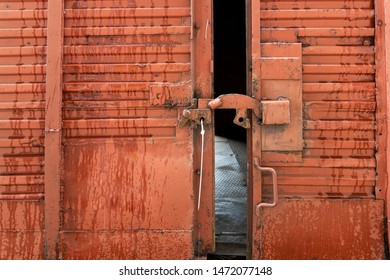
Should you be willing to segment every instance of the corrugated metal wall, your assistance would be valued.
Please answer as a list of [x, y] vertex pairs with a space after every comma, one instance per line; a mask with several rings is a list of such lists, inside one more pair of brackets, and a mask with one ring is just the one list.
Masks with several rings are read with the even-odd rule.
[[193, 207], [192, 131], [188, 128], [178, 129], [176, 124], [179, 113], [178, 106], [187, 106], [192, 95], [190, 71], [191, 67], [190, 42], [190, 0], [102, 1], [76, 1], [66, 0], [65, 5], [65, 27], [63, 93], [64, 161], [63, 226], [61, 232], [61, 257], [65, 259], [92, 259], [96, 258], [123, 259], [165, 259], [190, 258], [193, 253], [192, 241]]
[[[373, 198], [375, 182], [375, 111], [376, 107], [375, 96], [374, 1], [345, 1], [335, 0], [325, 1], [283, 0], [269, 1], [261, 1], [261, 34], [262, 42], [279, 42], [302, 43], [303, 67], [303, 135], [304, 145], [302, 162], [292, 163], [270, 163], [264, 158], [267, 165], [275, 166], [279, 175], [279, 186], [281, 195], [285, 197], [326, 198]], [[266, 190], [266, 195], [272, 191], [270, 185]]]
[[7, 259], [19, 258], [28, 259], [43, 258], [43, 203], [44, 185], [43, 181], [44, 131], [44, 114], [45, 92], [46, 15], [47, 0], [26, 0], [22, 1], [8, 0], [0, 2], [0, 131], [0, 259]]

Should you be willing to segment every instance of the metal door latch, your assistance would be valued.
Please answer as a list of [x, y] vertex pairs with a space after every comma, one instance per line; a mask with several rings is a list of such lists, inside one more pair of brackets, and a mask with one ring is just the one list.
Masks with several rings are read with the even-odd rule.
[[179, 122], [179, 127], [183, 128], [190, 120], [193, 125], [199, 125], [202, 119], [205, 125], [212, 123], [212, 117], [211, 110], [220, 109], [236, 109], [236, 115], [233, 121], [236, 124], [246, 129], [250, 128], [250, 120], [247, 114], [248, 109], [252, 110], [255, 116], [259, 119], [258, 123], [265, 125], [275, 125], [290, 124], [290, 103], [288, 99], [282, 97], [275, 100], [268, 100], [258, 101], [250, 96], [238, 94], [225, 94], [227, 95], [222, 95], [213, 100], [209, 99], [193, 99], [192, 105], [183, 111], [183, 115]]
[[225, 94], [227, 95], [222, 95], [215, 99], [209, 102], [209, 106], [212, 110], [219, 109], [236, 109], [236, 115], [234, 121], [234, 123], [247, 129], [250, 128], [250, 121], [247, 115], [247, 110], [251, 109], [262, 125], [286, 124], [290, 124], [290, 103], [288, 99], [282, 97], [275, 100], [270, 100], [258, 101], [250, 96], [238, 94]]
[[180, 120], [178, 125], [180, 129], [181, 128], [183, 127], [189, 122], [190, 122], [192, 126], [200, 125], [202, 119], [204, 125], [211, 124], [212, 122], [212, 114], [210, 109], [207, 104], [211, 100], [209, 99], [193, 99], [191, 106], [183, 110], [183, 114]]
[[225, 94], [227, 95], [222, 95], [213, 100], [208, 103], [209, 107], [213, 110], [218, 109], [236, 109], [236, 115], [233, 121], [236, 124], [246, 129], [250, 128], [250, 121], [247, 115], [247, 110], [252, 109], [257, 118], [261, 118], [260, 109], [260, 102], [250, 96], [238, 94]]

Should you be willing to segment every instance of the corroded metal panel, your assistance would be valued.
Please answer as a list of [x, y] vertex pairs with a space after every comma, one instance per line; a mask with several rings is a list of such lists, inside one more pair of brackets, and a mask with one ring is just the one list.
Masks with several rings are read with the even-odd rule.
[[[69, 231], [74, 230], [96, 231], [109, 230], [113, 231], [132, 230], [190, 230], [193, 222], [192, 158], [188, 153], [176, 154], [175, 151], [190, 149], [186, 142], [171, 144], [171, 140], [154, 139], [153, 141], [135, 139], [83, 140], [68, 141], [65, 147], [65, 170], [71, 170], [65, 174], [64, 205], [63, 203], [64, 221], [63, 230]], [[72, 170], [76, 165], [78, 171]]]
[[15, 1], [1, 1], [0, 6], [0, 259], [32, 259], [43, 258], [43, 232], [44, 164], [44, 119], [46, 63], [47, 0], [27, 1]]
[[[390, 30], [389, 26], [390, 20], [390, 2], [387, 0], [375, 0], [376, 7], [377, 5], [375, 22], [376, 26], [375, 35], [376, 33], [375, 42], [376, 54], [375, 58], [376, 62], [376, 89], [377, 95], [376, 99], [377, 103], [376, 117], [377, 121], [376, 138], [377, 144], [376, 151], [377, 169], [378, 177], [375, 191], [378, 199], [384, 199], [386, 203], [387, 230], [389, 228], [390, 224], [389, 216], [390, 214], [390, 203], [389, 180], [388, 176], [389, 172], [389, 166], [388, 162], [389, 156], [389, 123], [388, 119], [389, 111], [389, 98], [390, 80], [389, 82], [390, 69], [389, 65], [390, 59], [390, 39], [388, 34]], [[389, 229], [387, 231], [387, 239], [388, 245], [390, 240], [390, 236]]]
[[[387, 137], [385, 112], [387, 104], [383, 83], [383, 33], [383, 1], [279, 1], [261, 0], [259, 6], [260, 14], [257, 19], [260, 23], [261, 43], [285, 45], [299, 43], [302, 47], [302, 74], [303, 150], [301, 154], [290, 152], [278, 155], [266, 151], [262, 152], [262, 165], [273, 167], [277, 171], [280, 200], [275, 209], [264, 209], [259, 219], [254, 218], [252, 253], [253, 258], [280, 259], [380, 259], [385, 258], [384, 233], [384, 219], [383, 186], [386, 181], [383, 139]], [[263, 175], [262, 202], [272, 201], [272, 181], [270, 176]]]
[[[384, 193], [386, 202], [387, 229], [389, 229], [390, 225], [390, 219], [388, 218], [390, 215], [390, 193], [388, 183], [387, 185], [388, 179], [387, 174], [389, 174], [389, 171], [383, 173], [380, 178], [382, 184], [378, 186], [378, 192]], [[390, 65], [390, 36], [386, 35], [385, 42], [381, 44], [385, 45], [385, 58], [386, 60], [385, 65], [387, 65], [386, 70], [386, 75], [382, 74], [382, 84], [386, 81], [385, 92], [387, 92], [390, 88], [390, 79], [386, 79], [383, 77], [390, 77], [390, 68], [387, 66]], [[384, 1], [385, 18], [384, 19], [385, 32], [382, 31], [382, 34], [390, 34], [390, 1]], [[384, 123], [387, 127], [385, 129], [386, 133], [385, 136], [386, 141], [382, 140], [383, 142], [380, 149], [385, 149], [389, 146], [390, 138], [388, 137], [389, 125], [388, 121]], [[387, 160], [390, 156], [390, 151], [388, 148], [387, 151], [386, 156], [382, 156], [381, 160], [385, 166], [386, 170], [389, 170], [389, 165], [387, 164]], [[388, 99], [387, 98], [388, 95], [384, 95], [386, 96], [386, 111], [385, 115], [389, 115], [389, 107], [387, 104]], [[387, 230], [388, 244], [390, 244], [390, 234], [389, 230]], [[378, 134], [381, 135], [381, 133]]]
[[0, 231], [0, 259], [10, 260], [43, 259], [44, 257], [44, 237], [42, 231]]
[[261, 227], [260, 231], [261, 237], [260, 245], [261, 258], [266, 259], [384, 259], [385, 255], [384, 236], [384, 222], [383, 201], [365, 200], [328, 200], [321, 199], [317, 200], [281, 200], [275, 208], [262, 208]]
[[64, 1], [60, 0], [55, 2], [51, 0], [48, 4], [47, 52], [46, 100], [45, 113], [45, 255], [46, 259], [58, 259], [59, 243], [60, 217], [60, 196], [62, 175], [63, 171], [62, 164], [62, 100], [63, 60], [64, 8]]
[[158, 259], [165, 260], [188, 259], [193, 254], [192, 239], [192, 231], [177, 232], [165, 231], [144, 231], [127, 231], [113, 232], [109, 231], [103, 232], [63, 232], [61, 241], [62, 245], [61, 253], [64, 259], [119, 259], [154, 260]]
[[[360, 197], [375, 198], [375, 138], [376, 105], [375, 90], [374, 6], [374, 1], [269, 1], [260, 1], [261, 43], [287, 45], [294, 43], [302, 43], [302, 71], [303, 149], [301, 159], [299, 153], [280, 154], [275, 158], [275, 153], [263, 152], [263, 161], [265, 165], [274, 167], [280, 175], [280, 197], [333, 198]], [[270, 179], [265, 177], [264, 198], [271, 195]], [[319, 173], [311, 172], [319, 167], [323, 168]], [[268, 56], [265, 51], [263, 56]]]
[[9, 200], [2, 200], [0, 203], [0, 214], [1, 218], [0, 223], [0, 231], [34, 231], [39, 232], [43, 230], [43, 219], [44, 215], [43, 210], [43, 201], [31, 201], [11, 199]]
[[288, 162], [293, 158], [288, 156], [290, 153], [301, 154], [303, 145], [302, 134], [302, 49], [301, 44], [279, 44], [263, 43], [261, 46], [261, 80], [262, 98], [274, 100], [281, 98], [285, 98], [289, 100], [290, 104], [289, 110], [290, 110], [291, 121], [285, 125], [265, 125], [262, 129], [262, 151], [267, 152], [271, 158], [263, 158], [263, 162], [267, 162], [280, 161], [280, 156], [284, 155], [283, 161]]
[[61, 259], [96, 259], [160, 259], [191, 258], [193, 254], [192, 238], [194, 217], [193, 134], [189, 127], [178, 129], [177, 121], [184, 108], [189, 105], [193, 95], [191, 53], [191, 6], [189, 0], [162, 1], [76, 1], [66, 0], [65, 5], [64, 53], [63, 82], [64, 183], [62, 207], [63, 223], [61, 234]]
[[2, 195], [0, 202], [0, 259], [40, 259], [44, 258], [44, 241], [43, 230], [44, 210], [43, 201], [33, 200], [35, 195], [26, 196], [22, 198], [20, 194], [18, 195]]

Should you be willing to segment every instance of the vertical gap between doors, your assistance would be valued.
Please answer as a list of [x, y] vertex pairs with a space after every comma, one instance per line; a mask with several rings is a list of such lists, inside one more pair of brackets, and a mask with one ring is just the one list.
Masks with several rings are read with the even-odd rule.
[[[245, 259], [247, 239], [247, 165], [246, 130], [234, 124], [235, 110], [223, 109], [215, 111], [215, 230], [216, 250], [215, 254], [209, 256], [209, 259]], [[246, 94], [247, 69], [246, 60], [246, 0], [235, 1], [213, 0], [214, 10], [214, 97], [231, 93]]]

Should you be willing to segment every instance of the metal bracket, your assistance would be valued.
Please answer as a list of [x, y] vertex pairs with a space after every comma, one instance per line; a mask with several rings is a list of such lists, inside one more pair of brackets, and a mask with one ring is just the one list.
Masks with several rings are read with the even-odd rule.
[[203, 123], [206, 125], [212, 123], [212, 119], [211, 110], [209, 109], [186, 109], [183, 111], [183, 115], [179, 122], [179, 128], [182, 128], [189, 120], [193, 124], [200, 125], [201, 119], [203, 119]]
[[246, 129], [250, 128], [250, 121], [247, 115], [247, 110], [252, 109], [255, 115], [259, 118], [261, 117], [260, 110], [260, 102], [250, 96], [238, 94], [225, 94], [227, 95], [222, 95], [208, 103], [209, 107], [213, 110], [218, 109], [236, 109], [236, 115], [233, 121], [236, 124]]
[[260, 119], [262, 125], [289, 124], [290, 122], [290, 103], [288, 99], [282, 97], [275, 100], [270, 100], [258, 101], [250, 96], [238, 94], [225, 94], [227, 95], [222, 95], [215, 99], [209, 102], [209, 106], [212, 110], [219, 109], [236, 109], [236, 115], [234, 121], [234, 123], [247, 129], [250, 128], [250, 121], [247, 115], [247, 110], [251, 109], [256, 116], [256, 117]]
[[290, 124], [290, 100], [281, 97], [276, 100], [261, 100], [262, 125], [277, 125]]
[[178, 128], [182, 128], [189, 122], [193, 125], [200, 125], [201, 120], [203, 119], [203, 123], [204, 125], [211, 124], [212, 122], [212, 115], [211, 111], [208, 107], [207, 109], [207, 103], [211, 100], [209, 99], [193, 99], [192, 102], [191, 106], [183, 110], [183, 114], [181, 119], [179, 121]]
[[212, 123], [212, 117], [211, 110], [220, 109], [236, 109], [236, 114], [233, 122], [238, 125], [246, 129], [250, 128], [250, 120], [248, 117], [248, 109], [251, 109], [262, 125], [290, 124], [290, 103], [288, 99], [284, 98], [279, 98], [276, 100], [270, 100], [258, 101], [250, 96], [239, 94], [226, 94], [212, 100], [208, 99], [193, 99], [191, 106], [183, 111], [183, 115], [179, 122], [179, 127], [183, 128], [190, 120], [192, 124], [199, 125], [202, 118], [205, 125]]

